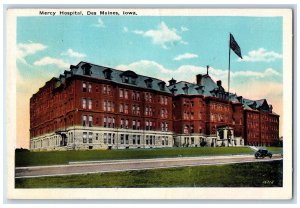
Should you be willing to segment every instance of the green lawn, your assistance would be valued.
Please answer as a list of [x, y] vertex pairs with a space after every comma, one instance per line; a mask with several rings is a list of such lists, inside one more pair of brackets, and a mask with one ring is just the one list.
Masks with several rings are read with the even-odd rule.
[[192, 156], [220, 155], [233, 154], [251, 154], [255, 152], [249, 148], [245, 147], [229, 147], [207, 148], [198, 148], [173, 148], [151, 149], [137, 149], [115, 150], [97, 150], [75, 151], [63, 151], [41, 152], [31, 152], [27, 151], [21, 152], [16, 152], [15, 163], [17, 167], [26, 166], [47, 165], [62, 164], [66, 164], [70, 161], [102, 160], [115, 159], [157, 158], [165, 157]]
[[267, 149], [273, 153], [273, 154], [278, 153], [283, 153], [283, 148], [281, 147], [266, 147], [266, 149]]
[[15, 188], [86, 188], [109, 187], [194, 187], [282, 187], [282, 161], [274, 161], [272, 162], [267, 162], [247, 163], [227, 165], [207, 166], [187, 167], [149, 170], [106, 173], [79, 175], [35, 178], [23, 179], [15, 179]]

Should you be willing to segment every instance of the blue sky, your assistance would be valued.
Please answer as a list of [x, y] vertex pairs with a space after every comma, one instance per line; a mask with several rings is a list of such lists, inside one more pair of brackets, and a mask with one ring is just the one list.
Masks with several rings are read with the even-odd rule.
[[23, 100], [29, 100], [30, 96], [38, 90], [46, 81], [68, 69], [70, 64], [76, 65], [80, 61], [87, 61], [95, 64], [107, 66], [125, 70], [129, 69], [141, 74], [160, 78], [166, 81], [173, 77], [179, 81], [182, 80], [194, 82], [196, 73], [206, 73], [205, 65], [210, 65], [210, 75], [214, 80], [222, 79], [224, 87], [227, 87], [229, 32], [233, 34], [242, 51], [243, 60], [240, 60], [232, 51], [231, 56], [231, 91], [248, 98], [253, 99], [267, 98], [269, 102], [274, 105], [274, 110], [281, 115], [282, 111], [282, 74], [283, 70], [282, 57], [282, 17], [239, 17], [235, 16], [229, 17], [174, 16], [162, 17], [138, 16], [134, 17], [116, 16], [96, 16], [66, 17], [59, 16], [55, 17], [17, 17], [17, 50], [16, 54], [18, 73], [18, 79], [17, 92]]

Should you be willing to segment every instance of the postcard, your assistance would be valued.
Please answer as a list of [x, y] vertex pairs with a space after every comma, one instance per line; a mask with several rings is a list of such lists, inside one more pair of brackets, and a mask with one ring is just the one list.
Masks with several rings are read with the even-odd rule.
[[157, 8], [91, 8], [41, 8], [36, 9], [7, 9], [6, 49], [6, 105], [7, 191], [9, 199], [246, 199], [264, 199], [275, 200], [292, 199], [292, 143], [292, 75], [293, 71], [292, 9], [212, 9], [190, 8], [179, 9]]

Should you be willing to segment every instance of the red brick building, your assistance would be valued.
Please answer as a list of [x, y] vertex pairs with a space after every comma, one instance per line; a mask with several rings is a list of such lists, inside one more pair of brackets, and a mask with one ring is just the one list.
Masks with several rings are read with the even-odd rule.
[[177, 82], [173, 79], [169, 81], [168, 87], [164, 81], [155, 78], [139, 75], [132, 71], [123, 71], [84, 62], [80, 62], [77, 66], [71, 65], [70, 69], [58, 78], [52, 78], [30, 98], [30, 148], [34, 150], [73, 149], [97, 149], [148, 148], [182, 146], [237, 146], [246, 144], [261, 145], [270, 145], [276, 142], [278, 138], [279, 116], [272, 112], [272, 107], [268, 105], [266, 100], [251, 101], [230, 93], [230, 100], [222, 85], [221, 81], [214, 82], [209, 75], [197, 75], [196, 84], [185, 82]]

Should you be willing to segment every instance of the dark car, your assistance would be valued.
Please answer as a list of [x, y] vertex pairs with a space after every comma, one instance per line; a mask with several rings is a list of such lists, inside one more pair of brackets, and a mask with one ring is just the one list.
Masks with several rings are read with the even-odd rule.
[[272, 153], [265, 149], [260, 149], [255, 153], [255, 157], [256, 159], [261, 158], [267, 157], [272, 158]]

